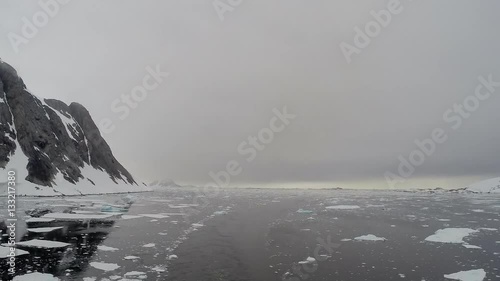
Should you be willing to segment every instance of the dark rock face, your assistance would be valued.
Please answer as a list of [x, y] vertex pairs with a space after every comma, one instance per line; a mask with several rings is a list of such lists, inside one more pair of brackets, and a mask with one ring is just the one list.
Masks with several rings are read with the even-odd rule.
[[135, 182], [131, 175], [116, 159], [113, 155], [111, 149], [102, 136], [98, 128], [92, 119], [87, 109], [78, 103], [70, 103], [69, 110], [70, 114], [82, 129], [87, 140], [87, 145], [90, 157], [90, 164], [94, 167], [108, 172], [114, 180], [117, 179], [122, 179], [131, 184]]
[[8, 156], [15, 151], [16, 147], [14, 140], [16, 139], [16, 135], [12, 125], [14, 125], [12, 115], [8, 106], [5, 94], [3, 91], [3, 84], [0, 79], [0, 141], [0, 168], [4, 168], [9, 160]]
[[[5, 168], [10, 159], [10, 155], [19, 148], [28, 158], [27, 170], [28, 174], [27, 181], [44, 186], [53, 186], [56, 173], [61, 173], [67, 182], [74, 183], [85, 180], [81, 170], [86, 164], [107, 173], [116, 182], [120, 180], [130, 184], [136, 184], [132, 176], [114, 157], [109, 146], [103, 138], [87, 110], [81, 105], [73, 103], [69, 106], [59, 100], [46, 100], [42, 101], [28, 91], [23, 81], [18, 75], [14, 68], [0, 60], [0, 168]], [[16, 139], [20, 147], [16, 148]], [[25, 167], [15, 167], [20, 169]]]

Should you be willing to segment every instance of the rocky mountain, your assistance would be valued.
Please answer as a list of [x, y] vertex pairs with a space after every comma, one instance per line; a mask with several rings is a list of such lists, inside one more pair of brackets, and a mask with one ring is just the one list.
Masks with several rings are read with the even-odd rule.
[[163, 180], [158, 180], [153, 182], [149, 184], [149, 186], [162, 187], [181, 187], [183, 186], [179, 185], [176, 183], [171, 179], [165, 179]]
[[[85, 107], [77, 103], [66, 104], [62, 101], [49, 99], [40, 99], [28, 91], [24, 82], [13, 67], [0, 60], [0, 185], [7, 185], [7, 175], [9, 171], [16, 171], [17, 191], [18, 195], [54, 195], [63, 194], [68, 195], [139, 191], [145, 188], [138, 184], [132, 176], [117, 160]], [[1, 188], [3, 193], [7, 188]]]

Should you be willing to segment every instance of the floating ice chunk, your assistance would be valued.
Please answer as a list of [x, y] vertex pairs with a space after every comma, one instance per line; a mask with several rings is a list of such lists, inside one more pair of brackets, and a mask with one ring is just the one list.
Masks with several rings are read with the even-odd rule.
[[482, 249], [481, 247], [473, 245], [465, 244], [463, 244], [464, 247], [468, 249]]
[[140, 257], [134, 256], [127, 256], [123, 258], [126, 260], [133, 260], [140, 259]]
[[44, 218], [32, 217], [34, 218], [30, 218], [25, 221], [27, 223], [37, 223], [52, 222], [56, 220], [54, 219], [48, 218]]
[[470, 235], [478, 232], [479, 231], [467, 228], [445, 228], [447, 229], [442, 229], [438, 230], [435, 234], [430, 236], [425, 239], [425, 241], [431, 242], [448, 243], [456, 243], [458, 244], [465, 243], [463, 239], [468, 236]]
[[102, 206], [100, 211], [104, 213], [123, 213], [128, 211], [128, 208], [124, 206], [120, 206], [118, 207], [113, 205], [109, 205], [107, 204]]
[[13, 281], [30, 281], [34, 280], [41, 281], [59, 281], [61, 280], [57, 278], [50, 274], [36, 273], [32, 273], [24, 275], [14, 277]]
[[175, 209], [189, 208], [193, 207], [197, 207], [200, 205], [196, 204], [179, 204], [177, 205], [169, 205], [170, 208]]
[[112, 251], [117, 251], [120, 249], [115, 248], [102, 245], [98, 245], [100, 246], [97, 246], [98, 250], [105, 251], [109, 251], [114, 252]]
[[143, 217], [142, 216], [136, 215], [122, 215], [121, 218], [125, 220], [139, 218]]
[[368, 235], [361, 236], [354, 238], [354, 240], [359, 241], [386, 241], [387, 239], [382, 237], [378, 237], [372, 234], [368, 234]]
[[85, 277], [84, 276], [83, 281], [95, 281], [98, 279], [95, 277]]
[[48, 214], [43, 216], [42, 218], [46, 218], [60, 220], [101, 220], [108, 219], [114, 217], [114, 215], [110, 214], [104, 214], [100, 215], [96, 214], [94, 215], [84, 214], [80, 214], [60, 213], [50, 213]]
[[70, 246], [70, 244], [61, 242], [45, 240], [40, 240], [34, 239], [36, 240], [25, 241], [15, 243], [19, 246], [27, 247], [40, 248], [63, 248], [69, 246]]
[[498, 231], [498, 229], [494, 228], [480, 228], [480, 230], [491, 231]]
[[225, 211], [217, 211], [213, 213], [215, 214], [214, 215], [218, 216], [223, 215], [229, 214]]
[[150, 248], [154, 247], [157, 245], [153, 243], [149, 243], [149, 244], [144, 245], [141, 247]]
[[170, 255], [168, 258], [168, 260], [174, 260], [178, 259], [178, 256], [176, 255]]
[[476, 270], [464, 271], [452, 274], [446, 275], [444, 275], [445, 278], [454, 280], [465, 281], [482, 281], [486, 278], [486, 273], [484, 269], [480, 269]]
[[[0, 246], [0, 259], [6, 258], [10, 257], [10, 247], [6, 247]], [[24, 255], [29, 254], [29, 252], [18, 249], [16, 249], [15, 252], [15, 256], [20, 256]]]
[[47, 233], [64, 228], [62, 227], [44, 227], [42, 228], [29, 228], [28, 230], [29, 232], [38, 233]]
[[304, 261], [297, 262], [300, 264], [311, 264], [316, 262], [316, 259], [312, 257], [309, 257]]
[[350, 210], [359, 209], [360, 207], [361, 206], [353, 205], [337, 205], [335, 206], [327, 206], [326, 209], [333, 210]]
[[195, 223], [191, 225], [196, 228], [203, 227], [204, 225], [199, 223]]
[[159, 232], [161, 233], [157, 233], [162, 236], [167, 236], [168, 234], [163, 232]]
[[151, 269], [157, 272], [164, 272], [166, 271], [165, 267], [161, 266], [156, 266], [153, 268]]
[[296, 211], [297, 213], [302, 214], [310, 214], [314, 213], [314, 212], [310, 210], [300, 209]]
[[146, 273], [137, 271], [133, 271], [131, 272], [125, 273], [125, 275], [123, 276], [128, 277], [137, 277], [144, 276], [148, 277], [146, 275]]
[[140, 216], [147, 217], [155, 219], [160, 219], [169, 218], [169, 216], [168, 215], [160, 214], [140, 214]]
[[352, 241], [352, 239], [346, 239], [348, 238], [340, 240], [341, 242], [345, 242]]
[[112, 271], [117, 269], [121, 267], [120, 266], [116, 264], [99, 262], [91, 262], [90, 265], [91, 266], [97, 269], [104, 271]]

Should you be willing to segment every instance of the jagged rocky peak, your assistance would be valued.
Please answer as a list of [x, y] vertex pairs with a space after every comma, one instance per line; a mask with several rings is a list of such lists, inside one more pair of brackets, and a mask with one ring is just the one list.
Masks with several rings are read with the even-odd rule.
[[96, 185], [95, 179], [103, 175], [116, 184], [138, 185], [133, 177], [117, 160], [85, 107], [77, 103], [72, 103], [68, 105], [61, 101], [52, 99], [42, 100], [28, 91], [23, 81], [14, 68], [8, 64], [0, 60], [0, 170], [9, 168], [19, 170], [18, 174], [22, 174], [24, 169], [26, 173], [25, 180], [36, 185], [46, 187], [55, 187], [62, 183]]

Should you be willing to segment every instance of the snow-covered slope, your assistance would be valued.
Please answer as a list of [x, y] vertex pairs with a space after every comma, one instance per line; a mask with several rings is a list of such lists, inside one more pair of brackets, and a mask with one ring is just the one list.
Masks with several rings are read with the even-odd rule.
[[118, 161], [113, 155], [109, 146], [102, 136], [87, 110], [82, 105], [75, 103], [69, 105], [57, 100], [42, 100], [28, 91], [23, 81], [12, 66], [0, 60], [0, 195], [5, 195], [7, 191], [8, 172], [15, 172], [17, 195], [28, 195], [43, 196], [93, 194], [146, 191], [148, 188], [137, 183], [132, 176]]
[[470, 185], [466, 190], [470, 192], [479, 193], [500, 193], [500, 177], [498, 178], [494, 178], [483, 181]]

